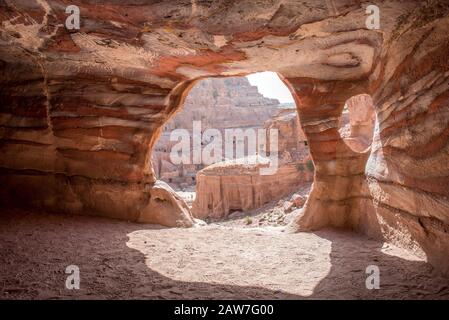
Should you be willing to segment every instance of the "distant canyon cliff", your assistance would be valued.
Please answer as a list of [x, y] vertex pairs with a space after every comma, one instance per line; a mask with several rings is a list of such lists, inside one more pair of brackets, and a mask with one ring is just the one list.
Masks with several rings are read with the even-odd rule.
[[281, 111], [281, 105], [278, 100], [264, 97], [258, 90], [257, 86], [252, 86], [246, 77], [232, 77], [230, 78], [210, 78], [199, 81], [190, 91], [181, 110], [164, 126], [163, 131], [154, 149], [152, 160], [155, 172], [157, 177], [167, 182], [184, 186], [194, 184], [196, 172], [205, 166], [201, 164], [173, 165], [170, 159], [170, 152], [172, 147], [178, 141], [170, 141], [170, 135], [174, 129], [187, 129], [192, 133], [193, 121], [201, 121], [201, 131], [211, 128], [218, 129], [223, 133], [224, 129], [239, 128], [243, 129], [250, 128], [263, 128], [265, 123]]

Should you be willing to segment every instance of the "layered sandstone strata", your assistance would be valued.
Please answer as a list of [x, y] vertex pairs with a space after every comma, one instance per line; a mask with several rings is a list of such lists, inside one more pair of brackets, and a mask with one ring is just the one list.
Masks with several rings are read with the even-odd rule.
[[[197, 173], [196, 199], [193, 203], [192, 211], [195, 217], [202, 219], [208, 218], [219, 219], [224, 218], [234, 211], [248, 211], [262, 206], [270, 202], [296, 190], [298, 181], [304, 181], [305, 172], [299, 170], [297, 166], [293, 163], [286, 164], [279, 167], [276, 173], [272, 175], [260, 175], [260, 169], [269, 166], [269, 158], [266, 158], [255, 156], [231, 160], [214, 164], [203, 169]], [[257, 157], [257, 161], [251, 158]]]
[[[278, 72], [289, 86], [297, 103], [301, 125], [308, 140], [316, 171], [312, 190], [301, 215], [292, 225], [292, 230], [313, 230], [329, 226], [347, 227], [413, 249], [440, 270], [449, 274], [449, 155], [449, 68], [447, 56], [449, 49], [449, 6], [446, 0], [416, 1], [372, 0], [370, 4], [378, 6], [381, 14], [381, 30], [366, 28], [366, 3], [349, 0], [306, 2], [291, 1], [243, 2], [237, 6], [228, 1], [198, 2], [156, 2], [116, 1], [104, 4], [75, 0], [70, 3], [79, 6], [81, 14], [81, 29], [68, 31], [64, 26], [66, 2], [61, 0], [3, 1], [0, 10], [1, 185], [1, 205], [23, 205], [60, 212], [87, 213], [132, 220], [137, 220], [159, 190], [154, 189], [156, 180], [151, 163], [151, 151], [165, 123], [183, 103], [189, 90], [198, 79], [210, 76], [233, 76], [268, 70]], [[373, 143], [369, 149], [358, 153], [349, 147], [339, 133], [339, 120], [346, 100], [360, 93], [371, 94], [376, 115]], [[174, 221], [186, 216], [182, 206], [164, 197]]]
[[[270, 165], [270, 159], [259, 156], [242, 158], [234, 160], [217, 163], [203, 169], [197, 173], [196, 197], [192, 209], [193, 216], [203, 219], [208, 218], [218, 219], [226, 217], [233, 211], [248, 211], [262, 206], [268, 203], [281, 198], [299, 189], [303, 184], [307, 184], [313, 180], [313, 174], [314, 170], [306, 139], [301, 129], [296, 110], [280, 110], [275, 117], [265, 122], [264, 127], [267, 132], [267, 138], [269, 139], [268, 130], [273, 129], [278, 132], [277, 148], [278, 154], [277, 168], [273, 174], [265, 175], [260, 169]], [[269, 141], [266, 152], [270, 153], [270, 148], [273, 144]]]
[[269, 119], [279, 111], [280, 105], [278, 100], [264, 97], [258, 90], [257, 86], [252, 86], [246, 77], [227, 77], [225, 78], [210, 78], [199, 80], [188, 93], [184, 103], [181, 107], [177, 114], [164, 125], [163, 131], [169, 131], [177, 128], [192, 129], [193, 121], [201, 121], [203, 129], [212, 128], [222, 129], [229, 128], [261, 127], [265, 121]]

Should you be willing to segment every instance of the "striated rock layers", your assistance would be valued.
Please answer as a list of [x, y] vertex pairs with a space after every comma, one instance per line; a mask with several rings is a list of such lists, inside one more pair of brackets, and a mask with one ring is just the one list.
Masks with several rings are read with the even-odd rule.
[[246, 77], [228, 77], [226, 78], [210, 78], [199, 80], [190, 91], [189, 91], [181, 110], [169, 121], [164, 126], [163, 131], [172, 130], [178, 128], [192, 129], [193, 121], [201, 121], [203, 129], [212, 128], [220, 129], [229, 128], [261, 127], [265, 121], [269, 119], [279, 111], [280, 105], [279, 100], [267, 98], [258, 92], [257, 86], [252, 86]]
[[[224, 130], [236, 128], [244, 129], [251, 128], [262, 128], [265, 121], [269, 119], [279, 111], [279, 100], [267, 98], [260, 94], [256, 86], [251, 86], [246, 77], [231, 77], [227, 78], [212, 78], [201, 80], [190, 90], [182, 108], [173, 118], [164, 125], [160, 138], [154, 148], [152, 156], [153, 167], [157, 177], [167, 182], [183, 187], [195, 184], [196, 172], [205, 166], [201, 164], [193, 164], [192, 160], [194, 144], [190, 143], [190, 154], [191, 164], [173, 164], [170, 158], [170, 152], [174, 144], [179, 140], [171, 141], [170, 136], [174, 129], [187, 129], [193, 138], [193, 121], [201, 122], [201, 132], [210, 128], [219, 130], [224, 138]], [[225, 147], [223, 143], [223, 156]]]
[[[186, 216], [182, 206], [177, 206], [172, 191], [160, 198], [151, 161], [151, 151], [165, 123], [183, 103], [188, 92], [198, 79], [210, 76], [234, 76], [268, 70], [277, 72], [288, 85], [296, 100], [301, 125], [308, 141], [315, 168], [314, 184], [301, 215], [289, 226], [293, 230], [314, 230], [329, 226], [345, 227], [412, 249], [440, 270], [449, 275], [449, 74], [449, 4], [444, 0], [414, 1], [374, 0], [369, 3], [378, 6], [381, 14], [381, 29], [366, 29], [366, 4], [359, 1], [345, 0], [301, 2], [289, 0], [231, 2], [223, 0], [208, 2], [172, 1], [168, 2], [114, 1], [103, 4], [96, 1], [70, 1], [80, 9], [80, 30], [68, 30], [64, 27], [66, 0], [17, 0], [1, 2], [0, 11], [0, 131], [1, 143], [0, 176], [2, 205], [23, 205], [59, 212], [88, 213], [137, 221], [146, 208], [155, 208], [150, 200], [157, 194], [174, 221]], [[356, 152], [345, 142], [339, 131], [339, 118], [349, 97], [363, 93], [371, 95], [376, 115], [373, 144], [363, 152]]]
[[278, 167], [274, 174], [267, 175], [261, 174], [260, 168], [267, 166], [270, 160], [259, 156], [242, 158], [231, 161], [226, 161], [214, 164], [203, 169], [197, 173], [196, 197], [192, 209], [193, 215], [201, 219], [208, 218], [222, 218], [237, 210], [246, 211], [260, 207], [265, 204], [282, 197], [298, 189], [302, 184], [313, 180], [313, 165], [305, 137], [300, 127], [296, 110], [280, 110], [275, 117], [265, 122], [264, 126], [265, 130], [274, 129], [278, 130]]

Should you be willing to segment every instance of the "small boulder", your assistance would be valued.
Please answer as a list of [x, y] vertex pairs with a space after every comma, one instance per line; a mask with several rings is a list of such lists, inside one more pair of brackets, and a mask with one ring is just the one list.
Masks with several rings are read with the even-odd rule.
[[291, 199], [291, 200], [297, 208], [301, 208], [305, 203], [308, 197], [297, 194], [294, 194]]
[[207, 223], [204, 221], [200, 219], [193, 218], [194, 223], [194, 227], [200, 227], [207, 226]]
[[246, 214], [240, 211], [236, 211], [234, 212], [233, 212], [230, 214], [228, 216], [229, 219], [236, 219], [241, 218]]
[[140, 215], [137, 222], [157, 224], [169, 227], [192, 227], [195, 223], [191, 214], [188, 206], [184, 200], [166, 183], [162, 181], [157, 181], [150, 189], [150, 197], [149, 202], [146, 206], [140, 213]]

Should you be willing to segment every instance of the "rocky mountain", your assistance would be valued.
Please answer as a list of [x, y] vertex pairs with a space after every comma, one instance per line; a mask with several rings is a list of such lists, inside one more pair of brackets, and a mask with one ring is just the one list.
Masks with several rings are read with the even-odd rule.
[[[262, 128], [265, 122], [270, 119], [279, 111], [280, 105], [278, 100], [264, 97], [258, 90], [257, 86], [252, 86], [246, 77], [230, 77], [228, 78], [209, 78], [198, 81], [188, 94], [182, 107], [174, 117], [165, 125], [154, 150], [152, 159], [155, 172], [157, 177], [171, 184], [184, 187], [195, 183], [195, 176], [197, 171], [205, 166], [198, 164], [189, 164], [173, 165], [169, 155], [172, 147], [178, 141], [170, 141], [170, 135], [174, 129], [188, 129], [192, 136], [193, 121], [201, 121], [201, 131], [211, 128], [217, 129], [224, 134], [224, 129], [239, 128]], [[193, 151], [193, 142], [190, 149]]]
[[231, 128], [258, 127], [262, 126], [264, 122], [270, 118], [278, 111], [280, 104], [278, 100], [264, 97], [258, 90], [257, 86], [252, 86], [246, 77], [231, 77], [229, 78], [209, 78], [198, 81], [195, 85], [189, 92], [184, 104], [178, 112], [164, 127], [164, 131], [180, 128], [192, 129], [192, 121], [202, 121], [202, 128], [214, 128], [218, 129]]

